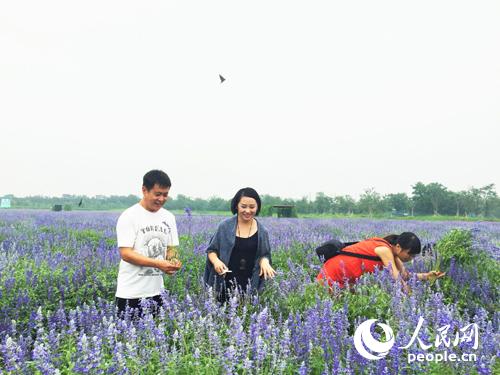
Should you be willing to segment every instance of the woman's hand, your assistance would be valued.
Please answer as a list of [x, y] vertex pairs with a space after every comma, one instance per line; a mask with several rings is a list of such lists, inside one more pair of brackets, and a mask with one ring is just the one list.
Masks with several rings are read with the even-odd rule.
[[417, 274], [417, 278], [420, 280], [425, 280], [434, 281], [446, 275], [446, 273], [445, 272], [435, 271], [432, 271], [424, 273], [419, 273]]
[[225, 264], [219, 259], [216, 252], [212, 251], [208, 253], [208, 258], [209, 260], [212, 264], [217, 274], [222, 275], [229, 271], [229, 270]]
[[215, 271], [220, 275], [226, 274], [225, 273], [230, 270], [227, 267], [221, 260], [218, 259], [213, 263]]
[[425, 272], [426, 278], [424, 279], [428, 280], [433, 281], [442, 277], [446, 275], [446, 273], [445, 272], [435, 271], [431, 271], [426, 273]]
[[260, 272], [259, 276], [262, 277], [263, 275], [265, 280], [273, 278], [276, 274], [276, 272], [271, 266], [268, 258], [265, 257], [261, 259], [260, 264]]

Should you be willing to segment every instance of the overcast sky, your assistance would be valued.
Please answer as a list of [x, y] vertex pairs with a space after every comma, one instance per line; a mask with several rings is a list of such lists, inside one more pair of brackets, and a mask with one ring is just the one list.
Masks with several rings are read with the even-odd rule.
[[[297, 198], [321, 191], [331, 195], [349, 194], [356, 197], [370, 186], [381, 193], [409, 192], [415, 182], [439, 182], [454, 191], [494, 183], [500, 192], [500, 1], [270, 1], [104, 1], [14, 1], [0, 0], [0, 194], [45, 195], [77, 194], [140, 195], [143, 173], [156, 167], [165, 170], [172, 179], [172, 196], [180, 193], [194, 197], [231, 196], [241, 187], [253, 186], [261, 193]], [[227, 79], [221, 85], [219, 73]]]

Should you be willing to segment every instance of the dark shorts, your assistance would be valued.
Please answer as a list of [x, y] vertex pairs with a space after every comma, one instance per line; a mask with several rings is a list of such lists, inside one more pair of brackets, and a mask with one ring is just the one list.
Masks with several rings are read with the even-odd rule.
[[[116, 297], [116, 303], [118, 310], [118, 316], [123, 317], [125, 313], [128, 305], [131, 310], [130, 311], [133, 316], [141, 317], [144, 313], [144, 312], [141, 306], [141, 298], [133, 299], [127, 299]], [[164, 304], [160, 295], [156, 295], [156, 296], [144, 298], [150, 303], [150, 310], [154, 317], [156, 316], [160, 307]]]

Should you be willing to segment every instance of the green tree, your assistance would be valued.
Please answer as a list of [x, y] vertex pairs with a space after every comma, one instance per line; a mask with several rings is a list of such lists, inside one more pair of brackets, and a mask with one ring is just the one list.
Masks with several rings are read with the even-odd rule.
[[447, 188], [442, 185], [442, 184], [435, 182], [426, 185], [420, 182], [419, 182], [413, 186], [413, 198], [415, 202], [415, 212], [422, 214], [429, 214], [438, 215], [439, 213], [440, 204], [443, 204], [446, 200], [450, 201], [451, 197], [449, 196]]
[[230, 207], [230, 201], [217, 197], [211, 197], [208, 201], [207, 205], [207, 209], [211, 211], [229, 211]]
[[439, 183], [434, 182], [427, 185], [427, 193], [432, 206], [434, 216], [439, 214], [439, 208], [440, 204], [444, 201], [447, 195], [447, 188], [443, 186], [443, 185]]
[[451, 195], [454, 201], [455, 205], [455, 214], [457, 217], [461, 215], [466, 215], [466, 211], [465, 209], [467, 201], [467, 192], [465, 191], [461, 191], [457, 192], [451, 192]]
[[412, 199], [414, 203], [414, 211], [418, 214], [426, 215], [432, 213], [432, 206], [428, 197], [427, 192], [426, 185], [421, 182], [417, 182], [416, 184], [412, 186], [413, 191], [412, 194]]
[[170, 209], [174, 209], [181, 210], [187, 207], [194, 209], [193, 204], [194, 203], [192, 199], [182, 194], [178, 194], [175, 199], [169, 199], [168, 206]]
[[397, 193], [393, 194], [389, 194], [385, 195], [383, 199], [385, 203], [389, 210], [394, 210], [400, 213], [408, 213], [410, 210], [410, 199], [406, 193]]
[[348, 195], [343, 195], [345, 196], [337, 196], [333, 198], [333, 202], [332, 211], [336, 213], [345, 214], [351, 214], [355, 211], [356, 207], [356, 202], [352, 197]]
[[282, 198], [265, 194], [261, 196], [262, 205], [268, 205], [270, 206], [275, 205], [279, 205], [283, 204]]
[[294, 202], [296, 209], [297, 212], [303, 214], [307, 214], [312, 212], [312, 206], [311, 202], [306, 198], [308, 197], [303, 197], [299, 200], [297, 200]]
[[497, 193], [496, 193], [494, 184], [489, 184], [480, 188], [481, 195], [483, 202], [482, 213], [484, 217], [490, 217], [492, 213], [493, 209], [495, 205], [495, 202], [498, 198]]
[[332, 212], [333, 200], [333, 199], [322, 192], [317, 192], [315, 200], [313, 204], [316, 213], [328, 213]]
[[365, 190], [363, 194], [362, 193], [358, 202], [358, 210], [361, 212], [368, 213], [371, 217], [374, 213], [383, 212], [383, 201], [381, 195], [372, 188], [370, 188]]

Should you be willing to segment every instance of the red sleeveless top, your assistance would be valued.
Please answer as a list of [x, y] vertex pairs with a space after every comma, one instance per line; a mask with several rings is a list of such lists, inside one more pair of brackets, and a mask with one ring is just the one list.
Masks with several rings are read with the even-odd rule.
[[[353, 257], [345, 255], [338, 255], [326, 260], [316, 279], [321, 282], [327, 281], [330, 286], [336, 281], [342, 289], [345, 287], [345, 279], [350, 284], [352, 283], [364, 273], [373, 273], [376, 267], [383, 268], [383, 262]], [[376, 247], [384, 246], [390, 249], [391, 245], [385, 240], [381, 238], [371, 238], [366, 240], [361, 241], [356, 244], [345, 247], [344, 250], [349, 252], [373, 256], [378, 256], [374, 251]]]

